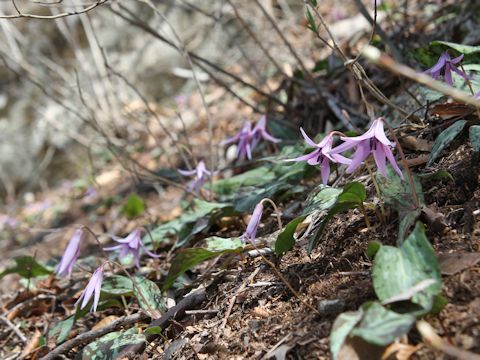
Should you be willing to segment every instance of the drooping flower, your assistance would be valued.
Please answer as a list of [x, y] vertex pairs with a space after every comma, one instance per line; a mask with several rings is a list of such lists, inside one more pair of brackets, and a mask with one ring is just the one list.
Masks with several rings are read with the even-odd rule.
[[103, 264], [96, 269], [89, 281], [86, 287], [79, 298], [75, 304], [76, 305], [81, 301], [82, 301], [80, 309], [83, 309], [89, 302], [93, 295], [93, 303], [90, 310], [92, 312], [96, 311], [98, 304], [100, 296], [101, 288], [103, 277], [104, 268], [105, 264]]
[[456, 73], [461, 76], [466, 80], [470, 80], [467, 74], [455, 66], [456, 64], [460, 63], [464, 56], [463, 54], [453, 59], [451, 58], [447, 50], [443, 53], [442, 53], [437, 63], [433, 67], [423, 72], [431, 75], [434, 79], [438, 79], [441, 76], [443, 76], [446, 83], [453, 87], [452, 71], [456, 72]]
[[262, 140], [268, 141], [276, 143], [281, 140], [274, 137], [269, 134], [266, 128], [266, 117], [262, 116], [252, 130], [252, 125], [249, 121], [245, 121], [240, 131], [233, 136], [228, 138], [220, 143], [223, 145], [227, 145], [237, 143], [237, 159], [242, 160], [246, 158], [250, 160], [252, 159], [252, 151], [258, 144]]
[[221, 142], [221, 145], [229, 145], [238, 142], [237, 149], [237, 158], [240, 160], [247, 158], [250, 160], [253, 158], [251, 152], [252, 150], [250, 142], [252, 137], [251, 122], [245, 121], [240, 131], [233, 136], [228, 138]]
[[212, 175], [211, 171], [207, 170], [205, 164], [202, 159], [197, 165], [196, 169], [192, 170], [186, 170], [178, 169], [179, 173], [184, 176], [190, 176], [195, 175], [195, 178], [189, 183], [188, 188], [191, 191], [198, 193], [207, 180], [206, 179]]
[[325, 186], [328, 182], [330, 171], [330, 162], [345, 164], [350, 164], [351, 160], [339, 154], [331, 154], [330, 152], [332, 149], [334, 132], [329, 134], [318, 144], [313, 141], [305, 132], [301, 127], [300, 130], [307, 144], [316, 149], [308, 154], [293, 159], [289, 159], [285, 161], [296, 161], [294, 162], [305, 161], [311, 165], [316, 165], [320, 164], [320, 169], [322, 177], [322, 181]]
[[85, 235], [83, 229], [76, 229], [72, 237], [69, 241], [59, 264], [56, 269], [57, 274], [62, 277], [66, 277], [71, 275], [74, 265], [80, 253], [80, 247]]
[[118, 258], [122, 261], [123, 259], [127, 259], [127, 261], [130, 254], [133, 258], [134, 262], [137, 267], [140, 267], [140, 263], [139, 265], [142, 250], [151, 257], [158, 258], [159, 256], [149, 251], [143, 244], [141, 240], [141, 229], [137, 228], [124, 238], [115, 238], [113, 240], [121, 244], [111, 247], [104, 248], [105, 251], [118, 251]]
[[266, 116], [264, 115], [263, 114], [255, 126], [252, 131], [252, 139], [251, 146], [252, 150], [254, 149], [261, 139], [275, 143], [277, 143], [281, 141], [280, 139], [274, 137], [268, 133], [266, 126]]
[[330, 154], [337, 154], [356, 147], [355, 153], [351, 159], [351, 163], [347, 169], [347, 173], [351, 173], [360, 166], [363, 161], [367, 158], [369, 154], [373, 154], [374, 159], [381, 174], [386, 177], [386, 159], [388, 159], [393, 168], [403, 180], [403, 174], [396, 162], [393, 154], [391, 148], [395, 146], [386, 136], [384, 129], [384, 119], [381, 117], [374, 120], [369, 130], [362, 135], [355, 137], [341, 137], [344, 143], [331, 150]]
[[245, 232], [239, 237], [244, 241], [249, 241], [253, 243], [255, 242], [256, 234], [262, 215], [263, 211], [263, 206], [262, 202], [261, 202], [256, 205], [256, 206], [253, 212], [250, 220], [247, 226], [247, 228]]

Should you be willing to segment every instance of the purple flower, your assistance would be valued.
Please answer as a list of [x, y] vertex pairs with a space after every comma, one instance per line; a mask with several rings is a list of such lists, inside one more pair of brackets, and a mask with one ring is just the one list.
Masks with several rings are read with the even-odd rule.
[[96, 311], [100, 297], [101, 287], [103, 279], [103, 273], [105, 264], [103, 264], [98, 268], [96, 269], [86, 287], [79, 298], [75, 304], [76, 305], [83, 299], [81, 304], [80, 309], [83, 309], [89, 302], [93, 295], [94, 297], [93, 303], [90, 311]]
[[455, 66], [457, 64], [463, 59], [464, 55], [462, 54], [452, 60], [447, 50], [446, 52], [442, 53], [437, 63], [433, 67], [423, 72], [431, 75], [434, 79], [438, 79], [441, 76], [443, 76], [445, 81], [451, 86], [453, 86], [452, 71], [456, 72], [458, 75], [462, 76], [465, 80], [469, 80], [469, 77], [462, 71]]
[[302, 128], [299, 128], [307, 144], [311, 146], [316, 149], [314, 151], [306, 155], [301, 156], [294, 159], [289, 159], [285, 161], [293, 161], [297, 162], [302, 161], [307, 161], [308, 164], [312, 165], [316, 165], [320, 164], [320, 168], [322, 176], [322, 181], [325, 186], [328, 182], [330, 171], [330, 161], [337, 163], [347, 164], [347, 165], [351, 163], [351, 160], [341, 155], [337, 154], [331, 154], [330, 152], [332, 149], [334, 132], [327, 135], [321, 142], [317, 144], [310, 138], [308, 136]]
[[475, 99], [480, 100], [480, 90], [474, 97]]
[[186, 170], [178, 169], [179, 173], [184, 176], [190, 176], [195, 175], [195, 179], [190, 182], [188, 186], [188, 190], [198, 193], [203, 185], [204, 185], [208, 177], [212, 175], [211, 171], [207, 170], [205, 164], [202, 159], [197, 165], [196, 169], [192, 170]]
[[228, 138], [220, 143], [223, 145], [228, 145], [233, 143], [237, 143], [237, 157], [240, 161], [246, 158], [250, 160], [252, 159], [252, 151], [258, 144], [262, 139], [268, 141], [276, 143], [281, 140], [272, 136], [267, 132], [266, 125], [266, 117], [262, 116], [258, 122], [252, 130], [252, 126], [249, 121], [245, 121], [241, 129], [238, 133], [233, 136]]
[[354, 137], [341, 137], [344, 143], [331, 150], [331, 154], [340, 153], [352, 148], [357, 147], [351, 161], [351, 163], [347, 169], [347, 173], [352, 173], [368, 156], [372, 152], [374, 159], [381, 174], [386, 177], [386, 158], [387, 158], [398, 175], [403, 179], [403, 175], [395, 160], [391, 149], [395, 144], [391, 142], [386, 136], [384, 130], [384, 119], [380, 117], [379, 119], [374, 120], [369, 130], [360, 136]]
[[158, 258], [159, 256], [147, 250], [141, 241], [141, 229], [137, 228], [124, 238], [115, 238], [113, 240], [121, 244], [111, 247], [104, 248], [105, 251], [118, 251], [118, 258], [121, 260], [130, 255], [132, 255], [136, 266], [140, 267], [139, 261], [141, 256], [141, 249], [150, 256], [154, 258]]
[[252, 149], [250, 143], [252, 137], [251, 124], [250, 122], [246, 121], [243, 125], [241, 130], [233, 136], [228, 138], [221, 142], [221, 145], [227, 145], [238, 142], [237, 149], [237, 158], [241, 160], [248, 158], [250, 161], [252, 158], [251, 151]]
[[76, 229], [66, 248], [59, 264], [56, 269], [57, 274], [62, 277], [70, 276], [72, 272], [73, 267], [80, 253], [80, 247], [83, 240], [85, 236], [83, 229]]
[[244, 241], [248, 241], [255, 242], [256, 234], [262, 215], [263, 211], [263, 206], [262, 202], [261, 202], [256, 205], [256, 206], [253, 212], [250, 220], [247, 226], [247, 228], [245, 232], [240, 238]]
[[263, 114], [253, 129], [252, 134], [252, 140], [251, 144], [252, 150], [254, 149], [261, 139], [275, 143], [277, 143], [281, 141], [281, 140], [272, 136], [267, 132], [266, 125], [266, 116], [264, 115]]

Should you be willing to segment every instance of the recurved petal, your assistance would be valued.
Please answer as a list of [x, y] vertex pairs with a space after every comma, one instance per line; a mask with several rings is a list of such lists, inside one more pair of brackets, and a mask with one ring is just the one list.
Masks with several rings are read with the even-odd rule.
[[307, 144], [311, 146], [312, 147], [318, 147], [318, 146], [305, 132], [301, 126], [300, 129], [300, 130], [303, 137]]
[[292, 159], [286, 159], [283, 161], [290, 162], [297, 162], [310, 160], [312, 158], [317, 158], [319, 154], [320, 150], [319, 151], [318, 149], [313, 151], [308, 154]]
[[361, 142], [358, 146], [351, 160], [352, 160], [351, 163], [347, 169], [347, 173], [351, 173], [357, 169], [361, 164], [368, 156], [370, 152], [370, 147], [368, 143], [369, 142]]
[[384, 148], [388, 147], [382, 144], [377, 144], [376, 148], [372, 151], [373, 153], [374, 159], [377, 166], [381, 174], [385, 177], [386, 177], [386, 155], [384, 149]]
[[188, 170], [178, 169], [177, 170], [181, 175], [186, 176], [190, 176], [195, 175], [196, 171], [197, 171], [196, 169], [192, 170]]
[[327, 185], [328, 183], [329, 178], [330, 174], [330, 166], [329, 159], [325, 157], [324, 156], [323, 162], [322, 160], [320, 171], [321, 169], [322, 181], [323, 185]]
[[453, 64], [457, 64], [461, 61], [463, 60], [464, 56], [464, 54], [461, 54], [461, 55], [455, 58], [450, 60], [450, 63]]
[[402, 180], [404, 180], [404, 176], [396, 161], [392, 152], [390, 148], [386, 147], [384, 150], [386, 156], [393, 168], [395, 170]]

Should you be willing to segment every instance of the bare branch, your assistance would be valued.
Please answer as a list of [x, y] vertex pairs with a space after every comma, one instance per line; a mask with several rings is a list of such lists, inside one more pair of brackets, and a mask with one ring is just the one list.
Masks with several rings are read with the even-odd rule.
[[39, 19], [43, 19], [48, 20], [61, 18], [86, 13], [103, 4], [109, 0], [98, 0], [98, 1], [85, 8], [81, 10], [68, 12], [52, 15], [39, 15], [35, 14], [23, 13], [18, 9], [14, 1], [12, 1], [14, 6], [17, 11], [17, 14], [7, 15], [0, 15], [0, 19], [15, 19], [22, 18]]

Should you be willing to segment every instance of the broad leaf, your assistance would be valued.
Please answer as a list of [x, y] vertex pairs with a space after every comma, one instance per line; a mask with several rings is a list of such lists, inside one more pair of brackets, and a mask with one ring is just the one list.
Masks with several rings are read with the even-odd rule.
[[206, 239], [205, 240], [207, 247], [207, 249], [211, 251], [217, 251], [232, 250], [240, 248], [243, 248], [245, 244], [244, 243], [240, 238], [223, 238], [214, 236]]
[[135, 285], [133, 289], [134, 294], [141, 308], [147, 312], [150, 316], [154, 318], [158, 318], [166, 309], [165, 303], [160, 290], [158, 286], [152, 281], [145, 278], [146, 277], [135, 276]]
[[320, 185], [320, 189], [317, 191], [313, 191], [314, 195], [309, 197], [307, 200], [307, 204], [303, 214], [309, 214], [316, 210], [326, 210], [330, 208], [335, 204], [340, 193], [342, 193], [342, 189]]
[[415, 322], [416, 321], [416, 317], [410, 314], [400, 314], [387, 309], [377, 302], [371, 302], [373, 303], [368, 303], [363, 306], [364, 312], [362, 319], [354, 329], [350, 333], [351, 336], [357, 336], [362, 338], [369, 343], [381, 346], [387, 345], [393, 342], [394, 340], [407, 333]]
[[469, 139], [472, 146], [474, 152], [479, 153], [480, 151], [480, 125], [474, 125], [469, 128]]
[[363, 309], [358, 309], [360, 310], [347, 312], [343, 313], [338, 316], [333, 324], [332, 329], [330, 335], [330, 350], [332, 354], [332, 358], [336, 359], [340, 350], [346, 339], [349, 334], [361, 319], [363, 315]]
[[434, 41], [430, 43], [432, 44], [430, 45], [440, 45], [455, 50], [460, 53], [466, 55], [470, 55], [480, 53], [480, 46], [473, 46], [454, 43], [450, 42], [442, 41]]
[[123, 332], [119, 331], [110, 333], [87, 345], [83, 350], [81, 354], [81, 360], [107, 360], [119, 358], [123, 350], [130, 346], [146, 343], [146, 338], [144, 334], [139, 334], [135, 327]]
[[0, 273], [0, 279], [6, 275], [9, 274], [15, 273], [19, 275], [24, 278], [31, 278], [49, 275], [53, 272], [44, 266], [36, 261], [33, 257], [29, 256], [20, 256], [14, 258], [16, 265], [12, 267], [6, 269]]
[[166, 279], [162, 287], [163, 291], [167, 289], [174, 283], [175, 279], [190, 269], [194, 266], [202, 262], [220, 255], [231, 253], [240, 253], [242, 249], [231, 250], [217, 251], [212, 251], [202, 248], [189, 248], [182, 250], [178, 251], [177, 254], [173, 260]]
[[230, 195], [237, 191], [239, 188], [247, 186], [261, 186], [268, 183], [276, 178], [276, 176], [272, 169], [266, 166], [263, 166], [256, 168], [231, 177], [229, 178], [216, 181], [213, 184], [213, 191], [220, 195]]
[[102, 283], [101, 292], [106, 295], [119, 296], [133, 296], [133, 286], [132, 282], [128, 277], [119, 275], [112, 275], [105, 278]]
[[53, 337], [57, 336], [56, 343], [57, 345], [65, 341], [68, 337], [72, 328], [77, 320], [86, 315], [89, 311], [89, 307], [87, 306], [81, 309], [77, 306], [76, 313], [63, 320], [58, 322], [50, 329], [49, 333], [49, 337]]
[[279, 255], [292, 249], [295, 244], [294, 234], [297, 227], [306, 217], [306, 215], [303, 215], [294, 219], [288, 223], [283, 231], [279, 234], [275, 243], [275, 254]]
[[464, 127], [467, 122], [466, 120], [458, 120], [446, 129], [439, 134], [433, 146], [431, 153], [430, 158], [426, 166], [430, 166], [446, 147], [448, 147], [453, 140], [460, 134]]
[[134, 193], [129, 196], [126, 203], [121, 210], [122, 214], [126, 215], [126, 216], [130, 219], [140, 216], [145, 210], [145, 204], [142, 198], [138, 195]]
[[415, 210], [401, 214], [402, 218], [401, 216], [399, 227], [399, 231], [398, 235], [397, 244], [400, 245], [402, 244], [404, 240], [406, 235], [412, 226], [415, 224], [421, 213], [420, 209], [415, 209]]
[[427, 312], [431, 310], [434, 297], [440, 292], [441, 284], [441, 276], [437, 260], [433, 249], [425, 235], [424, 225], [418, 221], [414, 230], [405, 241], [400, 248], [389, 246], [382, 246], [375, 256], [372, 273], [374, 290], [381, 302], [385, 302], [395, 297], [406, 293], [423, 281], [430, 279], [434, 280], [432, 284], [425, 289], [417, 293], [412, 297], [411, 302], [419, 305], [423, 308], [423, 312]]

